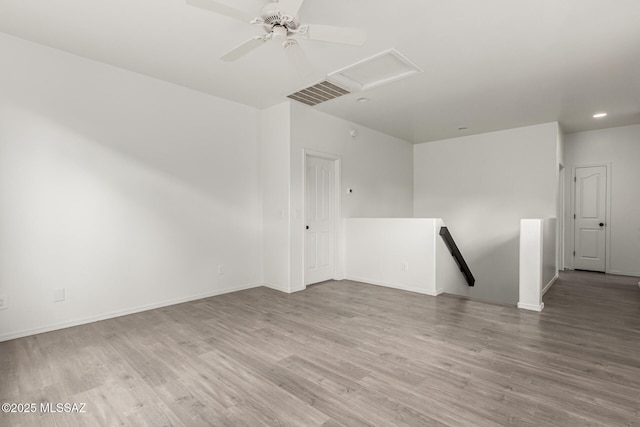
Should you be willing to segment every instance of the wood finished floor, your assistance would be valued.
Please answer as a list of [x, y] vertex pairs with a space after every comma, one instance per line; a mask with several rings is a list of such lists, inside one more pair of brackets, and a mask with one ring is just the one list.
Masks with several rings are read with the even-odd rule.
[[96, 426], [101, 425], [248, 426], [273, 425], [310, 426], [416, 426], [441, 425], [466, 426], [525, 425], [537, 426], [640, 425], [640, 292], [638, 279], [567, 271], [545, 297], [545, 310], [541, 314], [449, 296], [431, 297], [352, 282], [327, 282], [289, 296], [263, 287], [16, 340], [0, 343], [0, 402], [86, 402], [86, 414], [0, 414], [0, 426]]

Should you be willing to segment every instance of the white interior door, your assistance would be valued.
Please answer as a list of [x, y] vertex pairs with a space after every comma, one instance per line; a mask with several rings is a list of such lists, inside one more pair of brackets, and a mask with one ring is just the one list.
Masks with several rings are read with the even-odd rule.
[[606, 232], [607, 220], [606, 216], [607, 208], [607, 166], [595, 166], [593, 167], [577, 167], [575, 171], [575, 186], [574, 257], [574, 269], [604, 272], [606, 267]]
[[306, 188], [305, 194], [306, 204], [305, 213], [306, 217], [305, 246], [305, 285], [311, 284], [333, 279], [335, 272], [335, 242], [334, 187], [335, 178], [334, 161], [322, 158], [307, 156], [306, 161]]

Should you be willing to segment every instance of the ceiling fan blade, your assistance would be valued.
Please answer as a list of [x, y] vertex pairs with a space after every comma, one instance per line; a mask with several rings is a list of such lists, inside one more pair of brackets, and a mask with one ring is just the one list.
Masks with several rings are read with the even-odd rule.
[[298, 15], [300, 9], [304, 1], [305, 0], [279, 0], [280, 7], [279, 8], [281, 12], [286, 15], [290, 16], [294, 18]]
[[251, 22], [254, 17], [239, 10], [233, 8], [220, 3], [214, 0], [186, 0], [186, 3], [192, 6], [204, 9], [247, 23]]
[[285, 54], [300, 76], [307, 76], [312, 73], [312, 69], [311, 64], [304, 52], [300, 47], [298, 43], [293, 40], [289, 40], [284, 47]]
[[366, 42], [367, 36], [365, 31], [361, 29], [320, 25], [308, 25], [307, 34], [306, 33], [307, 38], [313, 40], [360, 46]]
[[263, 36], [257, 36], [239, 45], [221, 57], [223, 61], [231, 62], [236, 60], [249, 53], [264, 44], [266, 40]]

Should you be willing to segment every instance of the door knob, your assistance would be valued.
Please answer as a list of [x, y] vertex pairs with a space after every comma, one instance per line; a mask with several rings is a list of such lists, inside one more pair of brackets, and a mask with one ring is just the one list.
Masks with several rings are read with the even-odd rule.
[[306, 224], [306, 230], [310, 229], [309, 228], [308, 224], [307, 226]]
[[599, 222], [599, 226], [602, 227], [605, 225], [605, 224], [601, 222], [600, 224]]

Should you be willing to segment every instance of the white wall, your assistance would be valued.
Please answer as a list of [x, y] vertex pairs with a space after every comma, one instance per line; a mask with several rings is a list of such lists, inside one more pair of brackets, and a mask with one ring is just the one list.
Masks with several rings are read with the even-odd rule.
[[[262, 223], [262, 201], [259, 176], [257, 110], [6, 36], [0, 36], [0, 212], [0, 293], [9, 295], [9, 308], [0, 312], [0, 340], [23, 334], [260, 284], [262, 279], [261, 239]], [[56, 288], [66, 288], [66, 302], [53, 303], [51, 295]], [[218, 275], [217, 265], [224, 264], [224, 275]]]
[[543, 308], [541, 286], [542, 280], [543, 234], [543, 220], [539, 219], [522, 219], [520, 228], [519, 267], [519, 291], [518, 308], [541, 312]]
[[415, 218], [349, 218], [344, 220], [345, 228], [345, 239], [346, 279], [436, 296], [444, 292], [458, 294], [460, 289], [468, 287], [464, 277], [439, 233], [441, 227], [445, 226], [443, 219]]
[[573, 268], [573, 251], [574, 246], [572, 234], [573, 220], [572, 202], [574, 197], [573, 180], [572, 174], [575, 167], [583, 165], [610, 164], [611, 216], [607, 221], [607, 229], [611, 240], [607, 273], [640, 276], [640, 200], [638, 196], [638, 183], [640, 183], [640, 125], [635, 125], [565, 135], [565, 160], [568, 172], [565, 189], [565, 203], [567, 210], [565, 220], [565, 265], [569, 268]]
[[[342, 217], [376, 217], [399, 218], [412, 216], [413, 196], [413, 146], [407, 142], [317, 111], [298, 103], [291, 103], [291, 234], [291, 288], [295, 290], [304, 288], [303, 254], [304, 224], [303, 212], [304, 200], [303, 182], [304, 178], [304, 149], [338, 156], [341, 160], [342, 169], [341, 174], [342, 181], [341, 202]], [[352, 128], [357, 130], [358, 136], [353, 139], [349, 133]], [[353, 194], [346, 195], [346, 188], [353, 188]]]
[[414, 147], [414, 212], [416, 217], [438, 217], [445, 221], [476, 279], [476, 286], [465, 290], [463, 294], [479, 299], [514, 304], [518, 301], [519, 233], [521, 219], [531, 217], [552, 217], [556, 215], [557, 196], [559, 127], [556, 122], [540, 125], [419, 144]]
[[544, 293], [551, 287], [558, 277], [556, 250], [557, 246], [557, 219], [552, 217], [547, 219], [522, 219], [520, 228], [519, 287], [519, 294], [518, 307], [524, 309], [541, 312], [544, 307], [542, 300]]
[[260, 131], [261, 139], [261, 165], [263, 212], [263, 243], [264, 265], [264, 282], [266, 286], [286, 292], [290, 292], [290, 252], [289, 239], [290, 217], [289, 213], [290, 181], [290, 110], [289, 103], [283, 103], [268, 109], [261, 111]]
[[[287, 292], [295, 292], [305, 288], [303, 263], [304, 249], [304, 152], [324, 153], [340, 159], [342, 184], [339, 196], [341, 201], [341, 217], [406, 217], [412, 215], [413, 179], [412, 145], [406, 142], [314, 110], [298, 103], [289, 101], [260, 112], [261, 152], [261, 174], [263, 194], [264, 258], [264, 281], [267, 286]], [[343, 231], [340, 227], [337, 237], [339, 258], [343, 262]], [[336, 278], [342, 278], [344, 274], [339, 265], [336, 271]], [[356, 138], [351, 137], [350, 130], [355, 128], [359, 131]], [[355, 193], [347, 195], [346, 188], [353, 188]]]
[[345, 239], [346, 279], [416, 292], [434, 296], [438, 294], [436, 287], [436, 238], [440, 238], [436, 229], [437, 219], [429, 219], [352, 218], [345, 220]]
[[[342, 160], [342, 217], [384, 217], [388, 218], [411, 217], [413, 208], [413, 146], [405, 141], [346, 121], [294, 102], [291, 106], [292, 152], [292, 192], [299, 200], [302, 195], [302, 150], [306, 149], [339, 156]], [[355, 138], [350, 136], [350, 129], [356, 129], [358, 134]], [[346, 188], [353, 188], [353, 194], [346, 195]]]

